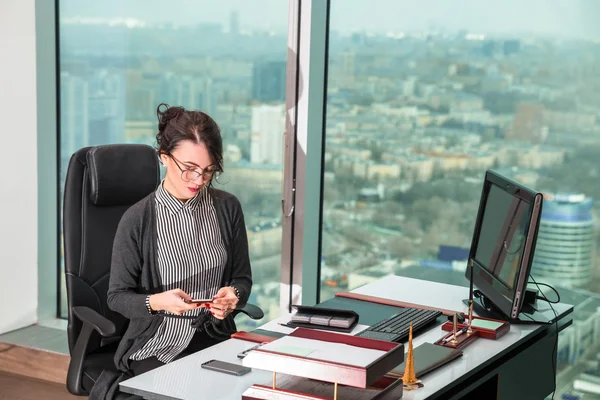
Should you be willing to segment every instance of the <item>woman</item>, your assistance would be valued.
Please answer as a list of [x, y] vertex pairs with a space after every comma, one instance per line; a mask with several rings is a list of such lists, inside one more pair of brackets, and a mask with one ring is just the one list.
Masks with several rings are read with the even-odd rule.
[[[222, 140], [218, 126], [212, 118], [205, 113], [161, 104], [158, 108], [158, 133], [156, 137], [159, 157], [166, 169], [166, 175], [156, 191], [128, 209], [121, 220], [115, 237], [107, 305], [130, 320], [128, 328], [119, 345], [115, 358], [118, 369], [131, 375], [137, 375], [228, 338], [235, 328], [231, 311], [247, 302], [252, 283], [245, 223], [240, 203], [233, 195], [213, 188], [211, 183], [223, 169]], [[185, 302], [194, 299], [215, 299], [212, 303], [197, 304]]]

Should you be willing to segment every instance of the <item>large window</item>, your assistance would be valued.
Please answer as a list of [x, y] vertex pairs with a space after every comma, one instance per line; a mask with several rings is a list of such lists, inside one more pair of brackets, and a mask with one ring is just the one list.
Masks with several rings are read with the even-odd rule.
[[[279, 286], [281, 251], [281, 180], [282, 174], [286, 60], [287, 50], [287, 2], [271, 0], [202, 2], [179, 0], [167, 2], [143, 0], [120, 1], [60, 0], [60, 155], [61, 194], [70, 156], [81, 147], [112, 143], [141, 143], [153, 145], [157, 129], [156, 106], [162, 102], [205, 111], [218, 122], [224, 138], [224, 173], [216, 186], [237, 195], [244, 209], [250, 248], [254, 285], [250, 301], [260, 305], [269, 320], [279, 313]], [[66, 299], [63, 275], [61, 303], [62, 313], [66, 317]]]
[[564, 302], [572, 301], [578, 311], [576, 326], [566, 331], [559, 344], [560, 393], [572, 392], [571, 381], [595, 362], [596, 375], [600, 315], [597, 297], [590, 292], [600, 293], [600, 261], [596, 252], [600, 238], [597, 227], [600, 193], [598, 155], [600, 151], [600, 32], [594, 22], [600, 11], [595, 2], [493, 1], [331, 1], [329, 44], [321, 269], [321, 300], [331, 297], [336, 291], [349, 290], [390, 274], [468, 286], [464, 273], [485, 170], [492, 168], [547, 195], [533, 271], [536, 280], [560, 286]]

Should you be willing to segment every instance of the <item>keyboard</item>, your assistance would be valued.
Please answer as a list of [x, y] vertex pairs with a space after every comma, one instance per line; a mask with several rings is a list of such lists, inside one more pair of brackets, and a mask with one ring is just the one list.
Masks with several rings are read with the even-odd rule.
[[381, 321], [356, 335], [362, 337], [393, 342], [405, 342], [408, 340], [410, 324], [412, 321], [413, 329], [413, 338], [417, 332], [435, 321], [443, 313], [439, 311], [410, 308], [403, 308], [400, 312], [392, 316]]

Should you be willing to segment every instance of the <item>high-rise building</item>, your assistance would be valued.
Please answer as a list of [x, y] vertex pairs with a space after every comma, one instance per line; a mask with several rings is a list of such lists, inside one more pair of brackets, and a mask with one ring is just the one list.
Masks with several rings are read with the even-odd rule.
[[125, 119], [123, 103], [125, 99], [115, 95], [97, 94], [89, 97], [88, 103], [89, 105], [89, 145], [95, 146], [110, 143], [120, 143], [124, 141], [125, 135]]
[[89, 145], [89, 126], [88, 83], [83, 77], [70, 74], [66, 72], [62, 72], [60, 78], [61, 113], [60, 117], [61, 133], [61, 158], [67, 163], [71, 155], [76, 151], [83, 147]]
[[229, 28], [229, 33], [236, 36], [239, 35], [240, 30], [239, 27], [239, 14], [237, 11], [233, 11], [230, 13]]
[[125, 123], [125, 115], [126, 109], [125, 104], [126, 92], [125, 77], [123, 73], [104, 70], [96, 70], [90, 78], [90, 85], [88, 105], [89, 105], [89, 145], [101, 145], [109, 143], [120, 143], [124, 141]]
[[193, 109], [202, 111], [213, 117], [216, 111], [216, 96], [213, 87], [213, 82], [211, 78], [200, 76], [190, 76], [188, 75], [180, 76], [168, 73], [162, 77], [159, 85], [160, 101], [166, 103], [172, 106], [182, 106], [189, 109]]
[[258, 62], [253, 65], [252, 94], [252, 99], [261, 102], [285, 102], [286, 74], [286, 61], [265, 61], [263, 62]]
[[581, 194], [570, 194], [566, 195], [545, 195], [532, 270], [532, 274], [537, 281], [550, 283], [565, 287], [583, 287], [591, 280], [591, 270], [594, 253], [594, 221], [592, 213], [593, 200]]
[[481, 47], [481, 52], [483, 56], [488, 57], [493, 57], [499, 54], [500, 50], [500, 45], [501, 45], [498, 41], [494, 40], [486, 40], [482, 42]]
[[404, 96], [411, 97], [415, 95], [416, 84], [417, 82], [417, 77], [415, 76], [409, 76], [402, 84], [402, 93]]
[[273, 164], [278, 165], [283, 163], [283, 135], [285, 127], [285, 108], [283, 104], [278, 105], [258, 105], [252, 107], [251, 128], [251, 137], [250, 154], [251, 162], [257, 164]]
[[356, 54], [352, 51], [347, 51], [341, 54], [341, 66], [342, 82], [341, 87], [347, 89], [354, 89], [356, 85]]
[[545, 124], [544, 117], [544, 113], [545, 109], [543, 105], [537, 104], [519, 104], [516, 109], [513, 123], [507, 130], [505, 138], [508, 140], [513, 140], [526, 141], [534, 143], [544, 143], [548, 134], [548, 129]]
[[514, 53], [518, 53], [520, 50], [521, 45], [520, 40], [516, 39], [512, 39], [510, 40], [506, 40], [505, 39], [503, 48], [504, 52], [504, 55], [509, 55]]

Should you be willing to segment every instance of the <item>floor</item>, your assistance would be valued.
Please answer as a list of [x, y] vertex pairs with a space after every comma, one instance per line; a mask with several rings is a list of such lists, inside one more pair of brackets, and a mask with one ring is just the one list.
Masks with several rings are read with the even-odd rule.
[[66, 330], [36, 324], [31, 326], [20, 329], [0, 335], [0, 342], [14, 344], [25, 347], [37, 349], [41, 349], [61, 354], [69, 354]]
[[0, 400], [37, 400], [41, 399], [48, 400], [62, 400], [77, 399], [81, 400], [87, 397], [75, 396], [69, 393], [64, 385], [22, 376], [23, 375], [16, 375], [0, 371]]

